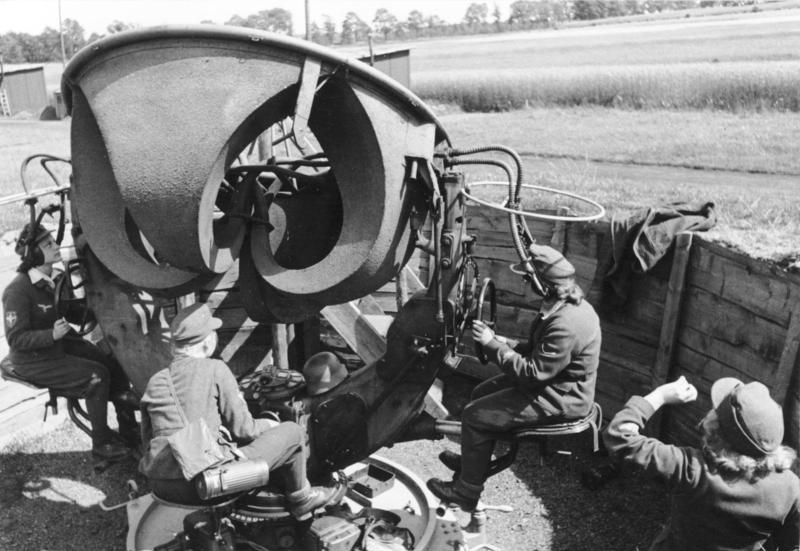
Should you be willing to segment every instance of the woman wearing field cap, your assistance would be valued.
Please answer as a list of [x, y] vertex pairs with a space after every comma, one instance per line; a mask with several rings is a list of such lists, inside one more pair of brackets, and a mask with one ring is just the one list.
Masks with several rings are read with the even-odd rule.
[[488, 357], [499, 366], [503, 373], [482, 383], [475, 388], [461, 416], [461, 455], [446, 451], [439, 455], [442, 462], [456, 473], [453, 480], [448, 482], [435, 478], [428, 481], [428, 487], [440, 499], [458, 505], [465, 510], [474, 509], [481, 495], [495, 443], [495, 434], [543, 424], [581, 418], [589, 414], [593, 403], [601, 340], [599, 319], [591, 305], [583, 299], [583, 293], [575, 281], [575, 268], [554, 248], [534, 244], [529, 247], [530, 262], [541, 285], [536, 285], [524, 269], [525, 262], [512, 266], [512, 270], [529, 278], [534, 292], [544, 292], [544, 297], [539, 312], [531, 325], [528, 342], [519, 344], [497, 335], [480, 320], [473, 321], [473, 340], [482, 344]]
[[181, 467], [173, 454], [168, 437], [185, 426], [182, 417], [192, 420], [202, 417], [213, 435], [221, 434], [220, 441], [230, 462], [239, 459], [266, 460], [271, 473], [278, 474], [282, 480], [291, 512], [297, 519], [305, 519], [316, 509], [326, 505], [340, 494], [339, 487], [311, 487], [306, 477], [305, 432], [294, 422], [279, 423], [265, 419], [253, 419], [240, 393], [236, 379], [223, 361], [210, 358], [217, 345], [216, 329], [222, 325], [205, 304], [196, 303], [180, 311], [171, 323], [174, 356], [170, 366], [152, 375], [142, 399], [143, 417], [142, 426], [146, 449], [139, 468], [149, 479], [154, 493], [165, 500], [182, 503], [201, 503], [193, 480], [185, 480]]
[[[99, 459], [110, 460], [122, 458], [130, 453], [119, 439], [136, 449], [140, 444], [140, 429], [135, 417], [138, 400], [130, 390], [130, 384], [118, 362], [95, 345], [79, 336], [64, 318], [59, 318], [55, 308], [55, 283], [57, 276], [54, 265], [61, 262], [60, 250], [50, 231], [38, 224], [27, 224], [20, 233], [15, 252], [22, 258], [16, 276], [6, 288], [2, 297], [6, 337], [10, 349], [9, 354], [2, 362], [2, 369], [33, 384], [53, 389], [85, 399], [87, 414], [91, 425], [92, 454]], [[120, 431], [119, 436], [109, 428], [107, 421], [108, 400], [114, 403]]]
[[794, 450], [782, 445], [784, 421], [780, 406], [771, 398], [767, 387], [759, 382], [745, 383], [730, 377], [718, 379], [711, 387], [712, 408], [701, 421], [702, 449], [673, 446], [640, 434], [649, 419], [663, 405], [687, 403], [696, 399], [697, 391], [683, 376], [676, 381], [660, 386], [644, 397], [633, 396], [614, 418], [604, 434], [605, 444], [612, 454], [640, 467], [664, 480], [672, 492], [669, 521], [649, 548], [655, 550], [758, 550], [770, 538], [770, 549], [796, 550], [800, 544], [800, 481], [790, 469], [796, 457]]
[[346, 368], [335, 354], [325, 351], [313, 355], [305, 363], [303, 369], [303, 373], [306, 383], [306, 387], [307, 393], [311, 396], [322, 394], [331, 390], [340, 384], [343, 380], [347, 378], [348, 372]]

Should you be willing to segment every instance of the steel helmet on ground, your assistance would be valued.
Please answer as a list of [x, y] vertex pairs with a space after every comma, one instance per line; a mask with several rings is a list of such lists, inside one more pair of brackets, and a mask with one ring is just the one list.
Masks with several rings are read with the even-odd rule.
[[307, 393], [312, 396], [324, 393], [339, 385], [348, 375], [347, 369], [335, 354], [328, 352], [319, 352], [308, 359], [305, 363], [303, 369], [303, 374], [306, 381], [306, 385]]

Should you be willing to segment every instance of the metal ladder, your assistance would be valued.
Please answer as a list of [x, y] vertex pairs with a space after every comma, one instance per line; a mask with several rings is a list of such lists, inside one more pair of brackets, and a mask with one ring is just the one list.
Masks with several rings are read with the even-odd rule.
[[5, 89], [0, 89], [0, 115], [3, 116], [10, 117], [12, 113], [11, 112], [10, 106], [7, 93]]

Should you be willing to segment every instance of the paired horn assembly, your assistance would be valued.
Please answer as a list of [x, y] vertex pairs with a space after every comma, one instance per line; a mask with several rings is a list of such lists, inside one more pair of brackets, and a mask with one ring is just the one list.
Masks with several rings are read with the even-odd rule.
[[[299, 40], [243, 29], [201, 25], [148, 29], [108, 37], [81, 51], [65, 70], [62, 86], [72, 119], [73, 203], [81, 229], [97, 258], [122, 281], [164, 296], [178, 296], [199, 289], [235, 268], [249, 315], [257, 321], [299, 322], [327, 306], [367, 295], [394, 277], [413, 252], [413, 220], [427, 215], [427, 190], [418, 173], [433, 160], [435, 149], [448, 139], [439, 122], [417, 97], [371, 67]], [[256, 146], [267, 153], [255, 163], [248, 160]]]

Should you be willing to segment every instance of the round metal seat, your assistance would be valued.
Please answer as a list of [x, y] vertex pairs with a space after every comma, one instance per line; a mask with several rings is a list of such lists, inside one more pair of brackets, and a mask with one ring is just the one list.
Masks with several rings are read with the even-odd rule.
[[603, 418], [601, 405], [593, 403], [589, 413], [583, 418], [522, 428], [510, 432], [497, 434], [498, 439], [510, 442], [508, 452], [490, 463], [487, 476], [492, 476], [509, 467], [515, 461], [519, 446], [519, 442], [526, 439], [534, 439], [538, 441], [540, 454], [540, 464], [547, 454], [547, 437], [562, 436], [580, 433], [588, 430], [592, 431], [594, 453], [599, 452], [599, 434]]
[[559, 423], [541, 425], [517, 430], [512, 432], [513, 438], [518, 440], [522, 439], [575, 434], [591, 429], [593, 437], [593, 449], [596, 453], [599, 449], [599, 431], [602, 424], [602, 409], [599, 404], [593, 402], [590, 412], [583, 418], [575, 420], [570, 420]]
[[4, 360], [0, 364], [0, 377], [7, 381], [12, 382], [36, 389], [45, 389], [49, 391], [49, 398], [45, 405], [45, 411], [43, 421], [47, 419], [48, 410], [52, 410], [54, 415], [58, 415], [58, 398], [61, 397], [65, 398], [67, 402], [67, 411], [70, 418], [77, 427], [91, 438], [92, 434], [91, 427], [87, 413], [78, 400], [84, 398], [83, 393], [78, 391], [56, 389], [43, 386], [19, 376]]

